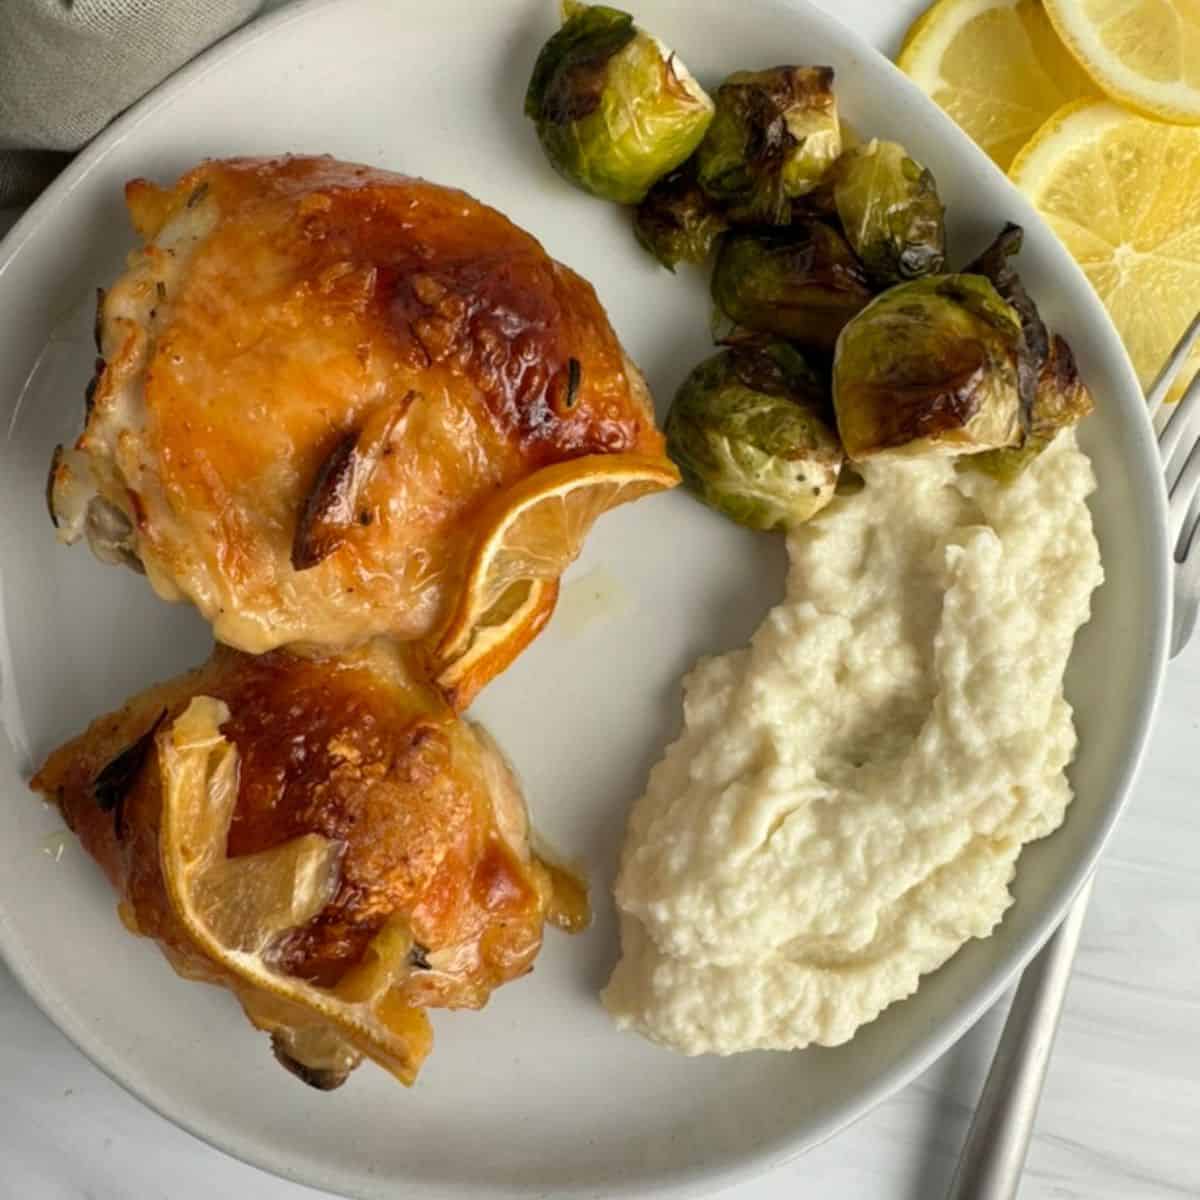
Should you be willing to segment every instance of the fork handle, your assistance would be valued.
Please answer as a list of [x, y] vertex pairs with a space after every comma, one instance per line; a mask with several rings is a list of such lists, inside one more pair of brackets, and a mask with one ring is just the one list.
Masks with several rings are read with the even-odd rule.
[[948, 1200], [1011, 1200], [1017, 1194], [1046, 1073], [1095, 877], [1088, 877], [1059, 928], [1025, 970], [1008, 1015], [948, 1193]]

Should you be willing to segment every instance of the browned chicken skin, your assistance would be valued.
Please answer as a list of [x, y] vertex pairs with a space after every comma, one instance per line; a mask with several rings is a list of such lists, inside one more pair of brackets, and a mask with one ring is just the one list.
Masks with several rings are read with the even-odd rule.
[[458, 191], [327, 157], [218, 160], [202, 163], [166, 191], [139, 179], [126, 187], [130, 214], [146, 243], [102, 301], [97, 319], [102, 366], [90, 392], [87, 424], [75, 450], [57, 455], [51, 482], [51, 508], [64, 541], [87, 535], [101, 557], [141, 565], [160, 596], [191, 599], [210, 622], [219, 640], [254, 653], [297, 642], [338, 648], [384, 633], [405, 640], [431, 637], [448, 618], [483, 504], [541, 467], [586, 455], [624, 452], [663, 457], [644, 383], [626, 358], [591, 287], [500, 214]]
[[[324, 1087], [339, 1082], [364, 1050], [285, 1012], [272, 1018], [273, 997], [255, 993], [204, 952], [181, 920], [164, 883], [160, 837], [163, 791], [158, 740], [196, 695], [223, 700], [230, 713], [220, 732], [238, 750], [238, 795], [224, 853], [233, 861], [314, 832], [341, 846], [336, 892], [311, 921], [277, 939], [266, 954], [271, 970], [333, 989], [363, 960], [385, 926], [400, 924], [412, 940], [404, 962], [392, 965], [384, 1002], [411, 1051], [411, 1065], [384, 1064], [409, 1082], [431, 1042], [424, 1006], [480, 1008], [494, 988], [528, 971], [539, 948], [545, 918], [576, 925], [585, 919], [585, 899], [555, 890], [560, 874], [543, 866], [530, 851], [522, 797], [499, 751], [481, 730], [455, 717], [429, 686], [413, 679], [397, 651], [376, 642], [337, 658], [309, 659], [279, 650], [256, 658], [222, 647], [198, 670], [147, 690], [52, 754], [31, 785], [52, 799], [116, 888], [126, 926], [158, 941], [180, 974], [231, 986], [257, 1024], [276, 1030], [276, 1044], [290, 1068]], [[310, 1061], [287, 1036], [299, 1030], [323, 1047]]]

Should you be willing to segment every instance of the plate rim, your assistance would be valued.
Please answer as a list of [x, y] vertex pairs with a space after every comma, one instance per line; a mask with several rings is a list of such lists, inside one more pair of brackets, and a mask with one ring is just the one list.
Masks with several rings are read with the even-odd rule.
[[[783, 1166], [830, 1139], [872, 1111], [940, 1058], [990, 1009], [1054, 932], [1067, 908], [1094, 869], [1126, 807], [1144, 760], [1162, 695], [1172, 606], [1165, 488], [1153, 489], [1154, 528], [1142, 532], [1157, 545], [1159, 568], [1146, 588], [1156, 618], [1149, 633], [1149, 687], [1129, 735], [1136, 748], [1112, 783], [1113, 800], [1088, 850], [1055, 888], [1039, 928], [1029, 932], [1009, 961], [986, 972], [973, 1003], [961, 1007], [956, 1019], [924, 1037], [880, 1073], [870, 1086], [831, 1110], [818, 1137], [795, 1134], [749, 1150], [722, 1166], [651, 1169], [634, 1180], [622, 1179], [601, 1191], [572, 1193], [599, 1197], [696, 1196], [751, 1179]], [[0, 240], [0, 280], [29, 240], [50, 220], [57, 205], [79, 187], [99, 164], [163, 106], [276, 31], [324, 12], [365, 0], [296, 0], [284, 7], [257, 17], [206, 49], [147, 93], [86, 145]], [[358, 1188], [348, 1193], [336, 1178], [290, 1168], [284, 1156], [248, 1137], [224, 1137], [206, 1130], [202, 1121], [129, 1068], [124, 1055], [67, 1010], [58, 1011], [52, 986], [44, 985], [33, 959], [19, 953], [8, 936], [5, 909], [0, 904], [0, 956], [41, 1013], [109, 1079], [161, 1117], [220, 1152], [287, 1181], [335, 1193], [374, 1200], [384, 1192]], [[915, 103], [926, 106], [950, 152], [971, 158], [1002, 180], [1015, 207], [1049, 228], [1004, 173], [884, 54], [850, 26], [807, 0], [764, 0], [793, 9], [862, 58], [876, 59]], [[1136, 395], [1141, 392], [1130, 358], [1106, 310], [1093, 292], [1094, 310], [1123, 366], [1124, 379], [1114, 379], [1114, 390]], [[1121, 458], [1143, 474], [1147, 461], [1158, 462], [1150, 418], [1136, 422], [1135, 447]], [[424, 1195], [479, 1196], [488, 1190], [474, 1180], [449, 1191], [421, 1183]], [[1081, 269], [1060, 244], [1064, 265], [1092, 290]]]

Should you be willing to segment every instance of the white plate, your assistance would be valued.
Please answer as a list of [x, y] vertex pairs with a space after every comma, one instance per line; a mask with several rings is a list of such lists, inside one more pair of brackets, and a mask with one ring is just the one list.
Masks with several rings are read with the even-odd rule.
[[637, 15], [710, 83], [734, 68], [797, 60], [835, 65], [842, 110], [860, 131], [900, 139], [937, 174], [959, 260], [1012, 218], [1029, 230], [1021, 267], [1049, 322], [1069, 336], [1100, 405], [1083, 434], [1102, 481], [1093, 509], [1109, 575], [1068, 675], [1082, 742], [1072, 774], [1078, 795], [1065, 829], [1022, 856], [1015, 905], [992, 940], [973, 944], [844, 1048], [689, 1061], [614, 1030], [595, 998], [617, 952], [608, 892], [626, 809], [678, 720], [680, 676], [697, 656], [741, 643], [782, 590], [781, 542], [737, 530], [678, 492], [618, 510], [595, 529], [552, 626], [476, 706], [521, 769], [537, 822], [557, 847], [586, 859], [598, 898], [596, 926], [575, 940], [551, 932], [533, 977], [502, 990], [484, 1013], [436, 1015], [437, 1048], [411, 1093], [368, 1065], [334, 1095], [313, 1093], [280, 1070], [227, 993], [178, 981], [153, 946], [122, 931], [106, 882], [49, 811], [23, 790], [32, 762], [137, 688], [201, 660], [208, 632], [191, 610], [161, 605], [139, 578], [55, 545], [41, 493], [51, 446], [76, 435], [90, 365], [93, 288], [113, 278], [130, 243], [120, 185], [136, 174], [168, 180], [204, 155], [325, 151], [459, 185], [508, 214], [595, 283], [617, 329], [664, 404], [688, 368], [706, 353], [707, 300], [700, 273], [659, 271], [632, 241], [627, 213], [571, 190], [548, 169], [520, 105], [531, 62], [555, 21], [552, 0], [440, 0], [434, 5], [348, 0], [290, 8], [218, 47], [132, 111], [92, 146], [11, 233], [0, 255], [0, 525], [0, 708], [12, 745], [0, 738], [0, 949], [41, 1007], [98, 1064], [160, 1112], [224, 1149], [285, 1176], [359, 1196], [605, 1196], [700, 1191], [781, 1161], [832, 1134], [914, 1075], [969, 1027], [1046, 935], [1108, 836], [1136, 769], [1158, 694], [1168, 606], [1164, 512], [1153, 443], [1132, 371], [1098, 302], [1063, 250], [996, 169], [886, 61], [827, 16], [783, 0], [644, 0]]

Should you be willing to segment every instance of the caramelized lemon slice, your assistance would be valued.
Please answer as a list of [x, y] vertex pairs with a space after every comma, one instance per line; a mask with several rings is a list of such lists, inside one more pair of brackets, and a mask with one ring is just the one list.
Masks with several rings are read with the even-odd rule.
[[459, 602], [434, 652], [434, 675], [456, 709], [461, 710], [480, 687], [515, 657], [548, 619], [556, 600], [558, 578], [579, 552], [594, 521], [610, 508], [678, 484], [679, 474], [669, 461], [645, 455], [590, 455], [549, 466], [529, 476], [497, 498], [482, 517]]
[[557, 601], [559, 586], [557, 579], [526, 579], [513, 584], [471, 629], [469, 643], [457, 657], [447, 657], [440, 646], [436, 655], [435, 680], [454, 712], [462, 712], [486, 683], [506, 669], [542, 629], [552, 614]]
[[329, 902], [337, 888], [342, 846], [317, 834], [308, 834], [258, 854], [228, 860], [224, 851], [238, 792], [238, 750], [220, 734], [220, 726], [229, 716], [227, 705], [200, 695], [156, 738], [163, 800], [160, 834], [160, 857], [168, 899], [175, 914], [202, 951], [229, 976], [248, 1016], [258, 1027], [276, 1032], [276, 1051], [288, 1066], [322, 1086], [335, 1086], [364, 1054], [410, 1085], [433, 1039], [425, 1012], [400, 1002], [392, 989], [406, 970], [413, 939], [402, 922], [393, 919], [374, 937], [363, 959], [329, 990], [274, 970], [269, 961], [270, 945], [282, 932], [305, 925]]

